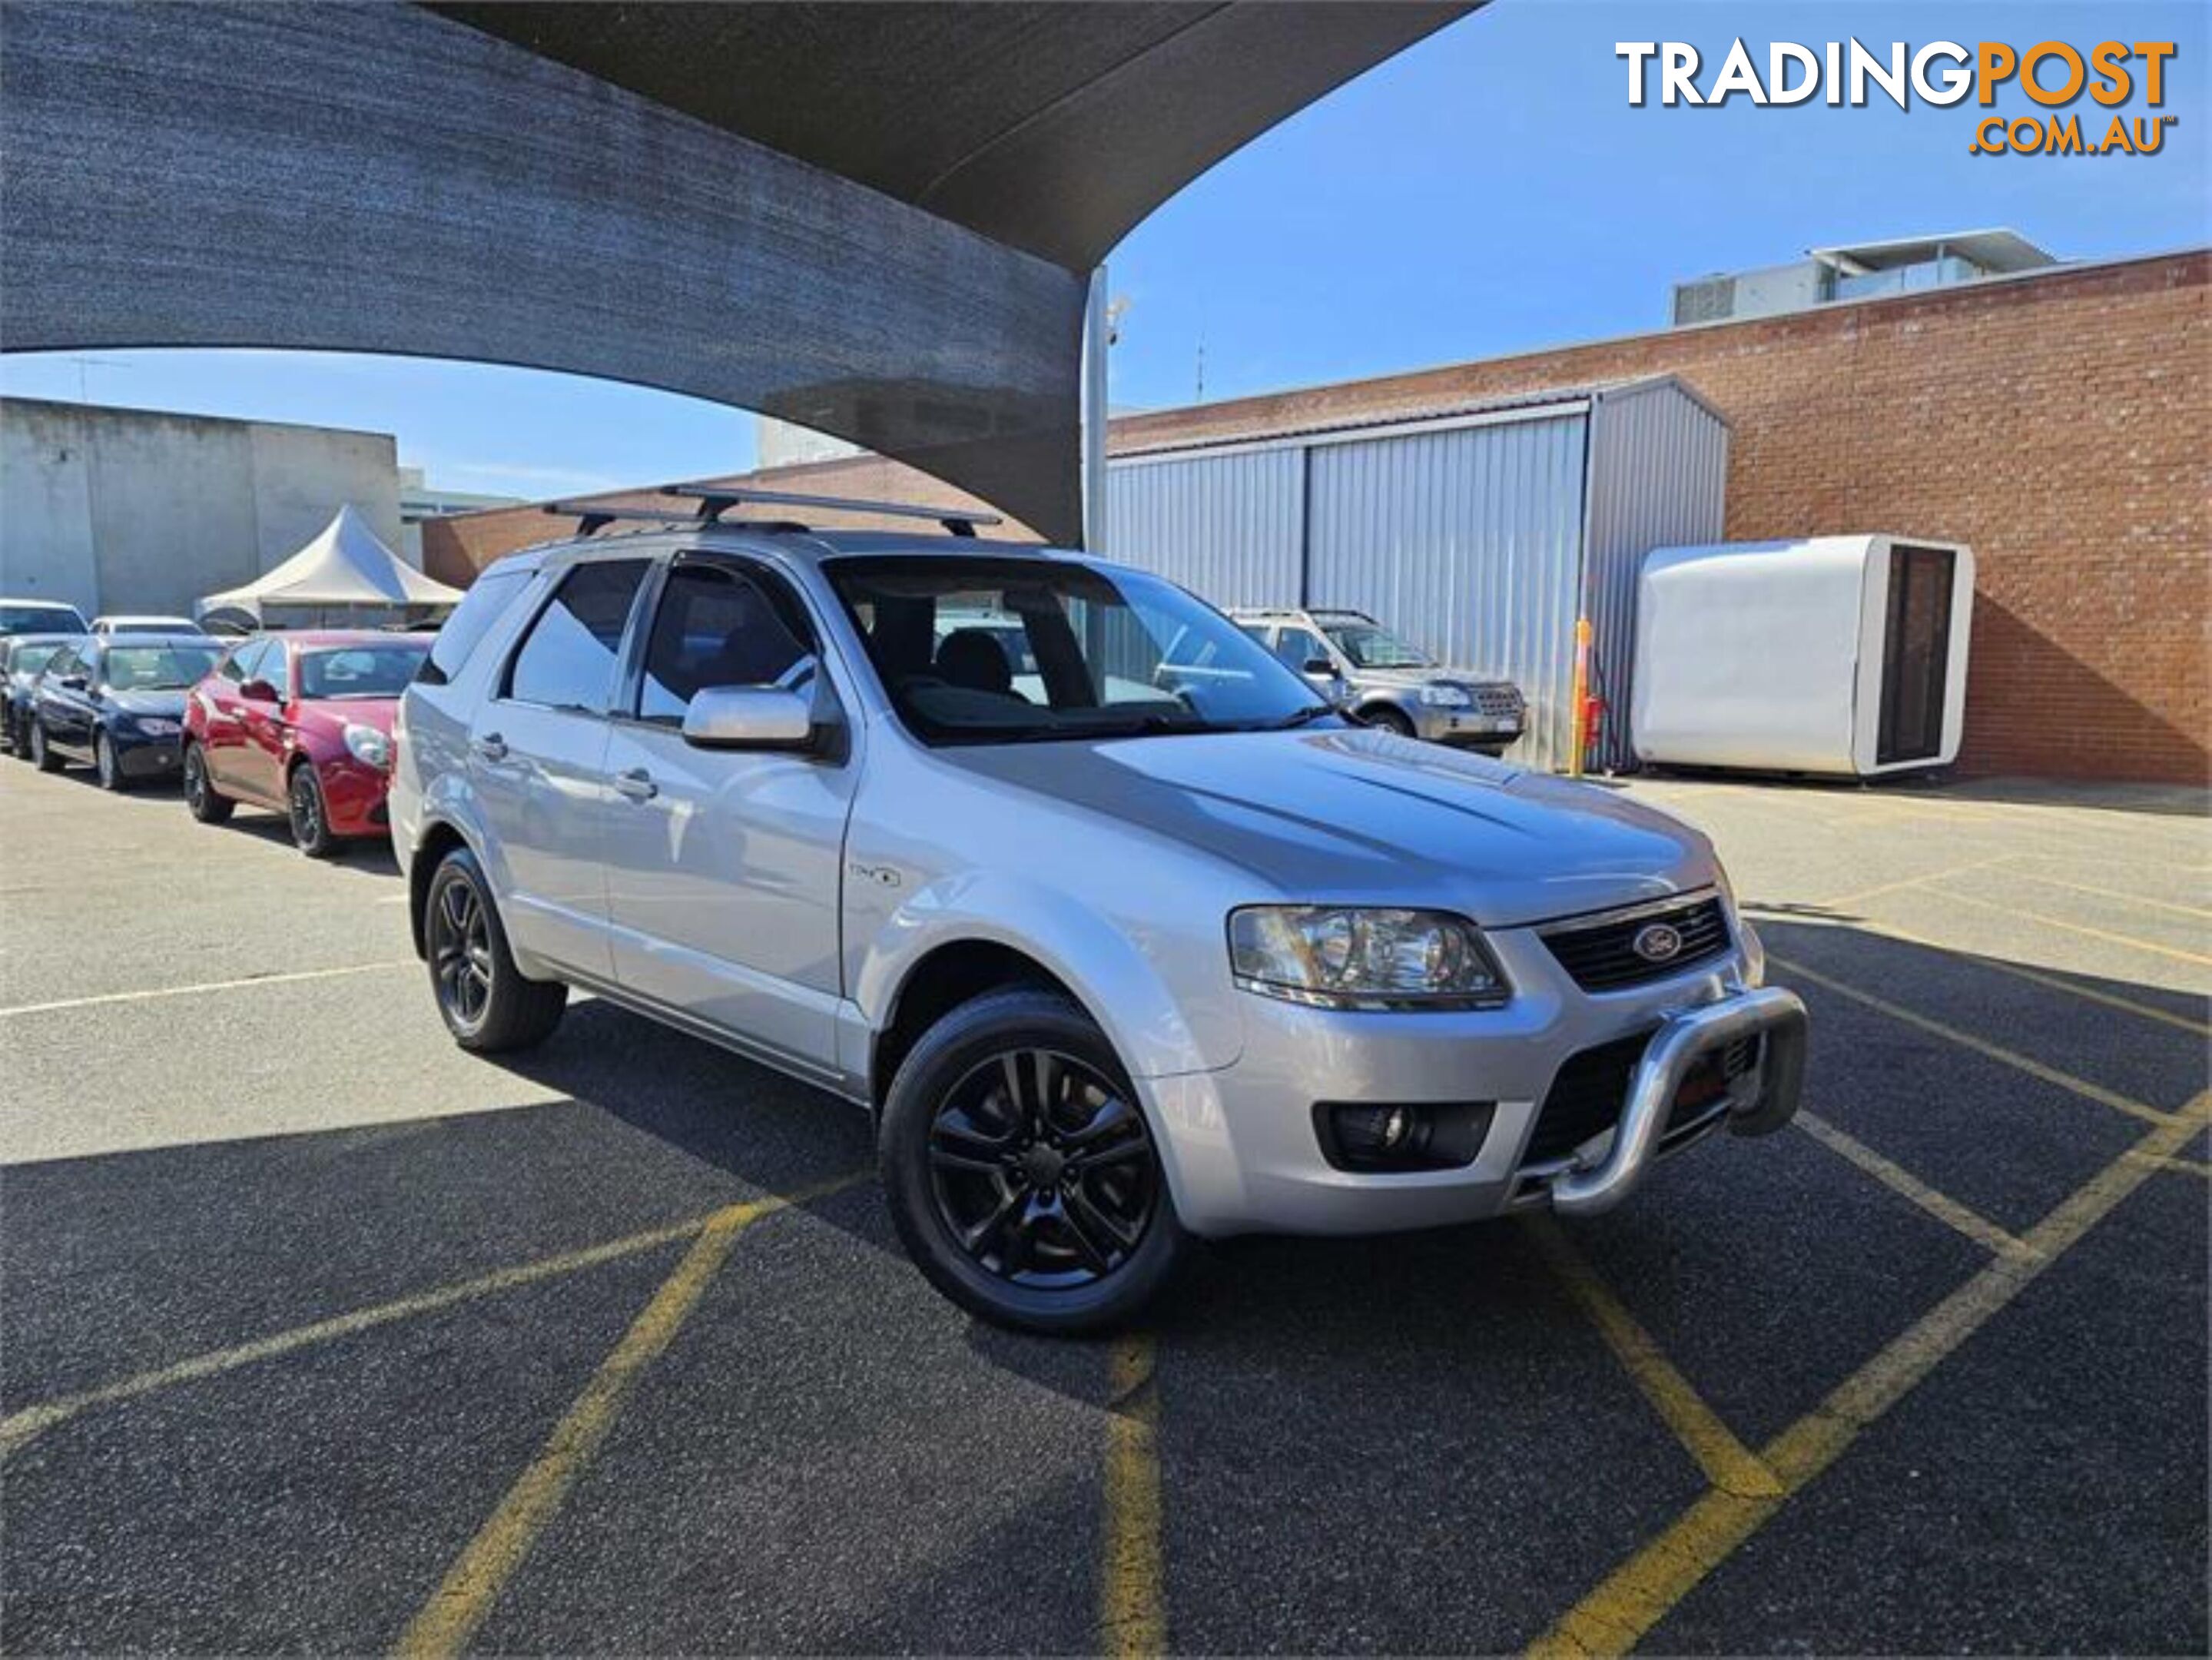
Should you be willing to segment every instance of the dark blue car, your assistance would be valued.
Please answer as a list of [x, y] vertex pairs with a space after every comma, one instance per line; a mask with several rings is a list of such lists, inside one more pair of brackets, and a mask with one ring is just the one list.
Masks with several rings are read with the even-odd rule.
[[118, 791], [142, 779], [176, 777], [179, 765], [183, 712], [190, 690], [214, 666], [224, 650], [221, 642], [204, 635], [134, 635], [74, 640], [51, 658], [33, 686], [29, 725], [30, 757], [41, 771], [56, 771], [72, 759], [92, 763], [104, 787]]
[[83, 637], [77, 634], [28, 634], [0, 639], [0, 740], [19, 757], [28, 759], [28, 721], [33, 685], [48, 660], [62, 648]]

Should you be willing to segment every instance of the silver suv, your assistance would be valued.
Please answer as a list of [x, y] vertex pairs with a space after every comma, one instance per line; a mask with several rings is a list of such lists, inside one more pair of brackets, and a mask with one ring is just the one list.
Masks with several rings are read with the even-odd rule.
[[462, 1047], [501, 1051], [547, 1037], [573, 985], [812, 1082], [874, 1114], [887, 1202], [915, 1262], [945, 1294], [986, 1318], [1038, 1331], [1083, 1331], [1122, 1319], [1157, 1292], [1196, 1236], [1411, 1229], [1544, 1207], [1577, 1215], [1617, 1205], [1661, 1158], [1715, 1130], [1770, 1133], [1796, 1111], [1804, 1057], [1804, 1010], [1791, 994], [1761, 986], [1764, 958], [1703, 835], [1617, 795], [1353, 725], [1229, 620], [1161, 579], [1076, 555], [978, 540], [713, 522], [734, 498], [715, 496], [691, 524], [528, 550], [489, 568], [447, 625], [399, 713], [391, 820], [437, 1006]]
[[1527, 711], [1522, 694], [1513, 683], [1439, 665], [1431, 656], [1363, 612], [1350, 610], [1238, 609], [1228, 615], [1355, 720], [1405, 735], [1497, 756], [1522, 736]]

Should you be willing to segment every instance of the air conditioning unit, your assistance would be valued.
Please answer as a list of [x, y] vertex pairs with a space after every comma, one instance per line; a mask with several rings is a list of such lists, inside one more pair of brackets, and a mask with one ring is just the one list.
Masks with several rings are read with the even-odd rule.
[[1646, 763], [1869, 776], [1950, 764], [1960, 745], [1974, 576], [1972, 550], [1961, 544], [1898, 535], [1867, 534], [1656, 550], [1645, 556], [1639, 579], [1630, 733], [1635, 756]]

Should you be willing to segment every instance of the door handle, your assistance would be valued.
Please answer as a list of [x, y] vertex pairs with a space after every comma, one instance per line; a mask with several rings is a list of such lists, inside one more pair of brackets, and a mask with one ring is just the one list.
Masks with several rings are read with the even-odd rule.
[[471, 747], [477, 754], [488, 760], [497, 762], [504, 759], [508, 753], [508, 747], [501, 735], [495, 733], [471, 739]]
[[639, 803], [653, 800], [658, 794], [657, 786], [645, 769], [637, 768], [618, 775], [613, 781], [614, 789], [629, 800]]

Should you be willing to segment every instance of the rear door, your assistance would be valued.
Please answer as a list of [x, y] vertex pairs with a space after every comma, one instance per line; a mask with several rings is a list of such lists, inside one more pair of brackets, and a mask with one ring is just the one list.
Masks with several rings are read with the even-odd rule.
[[834, 1014], [842, 990], [839, 944], [841, 854], [859, 767], [854, 756], [708, 751], [688, 745], [680, 729], [692, 696], [710, 686], [775, 686], [830, 700], [817, 633], [799, 596], [771, 570], [715, 556], [680, 561], [669, 570], [653, 618], [634, 704], [614, 725], [606, 763], [611, 787], [606, 858], [617, 972], [624, 987], [787, 1058], [823, 1067], [834, 1062]]
[[245, 741], [240, 687], [266, 646], [266, 641], [250, 640], [235, 646], [198, 691], [201, 704], [201, 744], [204, 761], [211, 781], [221, 789], [235, 794], [246, 770], [239, 753]]
[[[79, 647], [65, 648], [52, 662], [38, 684], [36, 704], [38, 717], [49, 744], [75, 751], [89, 744], [91, 690], [97, 679], [98, 663], [95, 648], [89, 642]], [[83, 683], [75, 688], [64, 683], [74, 680]]]
[[487, 835], [486, 852], [503, 922], [516, 949], [562, 971], [608, 981], [614, 974], [608, 939], [605, 853], [608, 714], [617, 687], [625, 634], [651, 562], [642, 557], [580, 562], [561, 575], [500, 672], [492, 696], [481, 704], [470, 728], [469, 775]]

